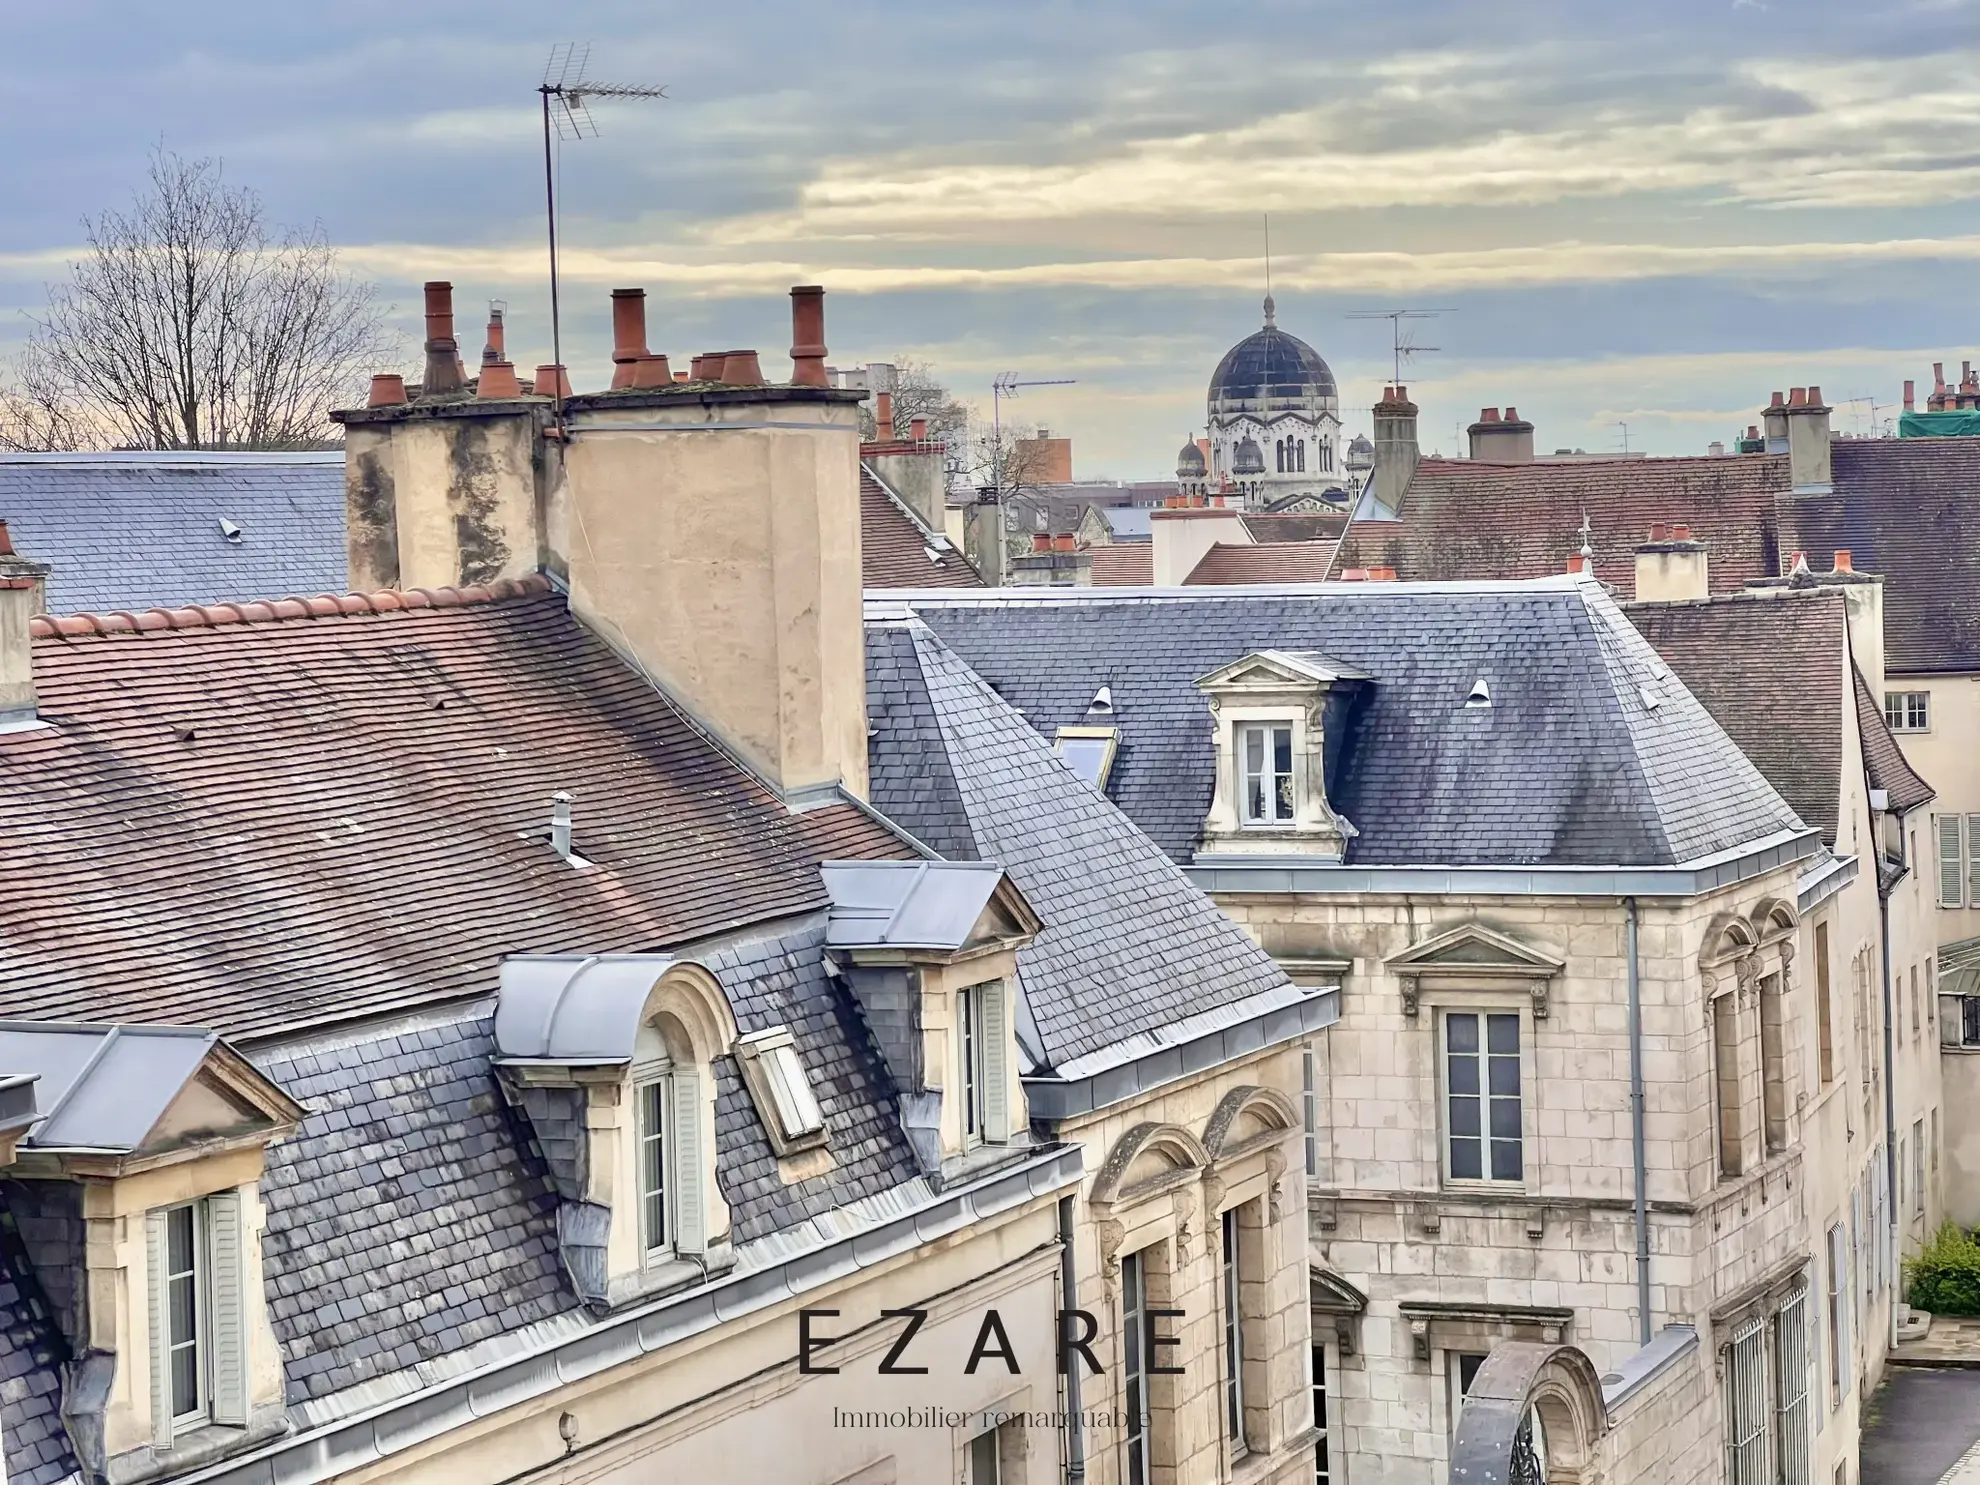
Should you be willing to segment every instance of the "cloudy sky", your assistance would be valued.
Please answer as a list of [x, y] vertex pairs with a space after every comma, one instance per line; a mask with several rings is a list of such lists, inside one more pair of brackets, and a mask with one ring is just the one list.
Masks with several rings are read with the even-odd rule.
[[1204, 386], [1222, 350], [1258, 324], [1268, 212], [1281, 324], [1314, 344], [1336, 369], [1348, 424], [1360, 428], [1389, 371], [1389, 327], [1353, 311], [1437, 308], [1406, 377], [1424, 410], [1423, 442], [1452, 450], [1481, 405], [1515, 403], [1551, 447], [1631, 448], [1692, 452], [1746, 424], [1771, 389], [1819, 382], [1846, 430], [1889, 416], [1904, 377], [1929, 378], [1931, 361], [1980, 357], [1971, 296], [1980, 245], [1980, 0], [1670, 0], [1633, 8], [1549, 0], [1255, 3], [1157, 1], [657, 4], [649, 0], [347, 0], [334, 7], [234, 0], [0, 0], [1, 355], [80, 240], [79, 218], [127, 199], [154, 144], [220, 158], [280, 222], [321, 222], [350, 267], [377, 281], [411, 336], [421, 279], [452, 277], [466, 308], [505, 298], [517, 361], [548, 359], [537, 84], [553, 42], [590, 42], [594, 78], [668, 85], [667, 102], [596, 105], [602, 136], [563, 147], [567, 357], [581, 386], [603, 379], [609, 288], [645, 284], [656, 350], [760, 346], [782, 367], [790, 283], [826, 283], [832, 360], [925, 359], [974, 402], [1000, 371], [1078, 381], [1024, 394], [1017, 415], [1072, 435], [1081, 475], [1159, 476], [1204, 415]]

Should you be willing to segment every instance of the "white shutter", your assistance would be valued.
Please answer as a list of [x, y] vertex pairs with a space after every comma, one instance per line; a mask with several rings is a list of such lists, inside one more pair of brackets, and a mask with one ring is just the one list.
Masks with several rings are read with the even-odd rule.
[[226, 1191], [205, 1199], [210, 1269], [208, 1287], [211, 1334], [210, 1383], [212, 1420], [219, 1424], [245, 1426], [248, 1421], [247, 1384], [247, 1336], [242, 1204], [238, 1191]]
[[1938, 846], [1939, 882], [1939, 903], [1941, 907], [1954, 908], [1961, 906], [1963, 874], [1961, 844], [1961, 817], [1957, 815], [1934, 816]]
[[703, 1159], [704, 1132], [699, 1068], [692, 1064], [678, 1064], [671, 1075], [672, 1111], [672, 1151], [674, 1249], [680, 1254], [699, 1254], [706, 1250], [706, 1201]]
[[169, 1336], [165, 1274], [168, 1250], [165, 1212], [160, 1208], [145, 1213], [147, 1319], [149, 1338], [152, 1436], [154, 1443], [162, 1447], [170, 1444], [172, 1436]]
[[1967, 904], [1973, 906], [1980, 906], [1980, 814], [1970, 814], [1965, 817], [1967, 855], [1966, 868]]
[[1005, 1050], [1010, 1039], [1006, 986], [1001, 982], [991, 982], [978, 988], [981, 1004], [981, 1065], [983, 1076], [984, 1139], [994, 1143], [1007, 1142], [1011, 1137], [1008, 1080], [1009, 1059]]

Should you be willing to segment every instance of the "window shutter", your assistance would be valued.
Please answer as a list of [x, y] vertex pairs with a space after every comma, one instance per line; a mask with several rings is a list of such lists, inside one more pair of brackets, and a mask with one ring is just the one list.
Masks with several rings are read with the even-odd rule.
[[210, 1252], [209, 1303], [212, 1348], [210, 1366], [211, 1412], [214, 1423], [244, 1427], [248, 1422], [246, 1305], [242, 1205], [238, 1190], [214, 1194], [206, 1199], [208, 1244]]
[[162, 1447], [170, 1444], [172, 1436], [172, 1412], [165, 1272], [167, 1249], [165, 1212], [155, 1208], [145, 1214], [147, 1301], [150, 1361], [150, 1384], [152, 1437], [155, 1444]]
[[982, 1034], [981, 1064], [985, 1085], [983, 1091], [984, 1137], [988, 1142], [1001, 1143], [1011, 1139], [1007, 1044], [1010, 1040], [1007, 1010], [1007, 987], [1000, 981], [981, 986]]
[[703, 1156], [704, 1136], [700, 1085], [701, 1070], [693, 1064], [678, 1064], [670, 1077], [673, 1104], [672, 1155], [674, 1186], [674, 1249], [680, 1254], [699, 1254], [706, 1250], [706, 1207]]
[[1967, 867], [1966, 871], [1967, 885], [1966, 902], [1970, 905], [1980, 905], [1980, 848], [1980, 814], [1970, 814], [1965, 817], [1966, 825]]
[[1935, 817], [1938, 840], [1939, 878], [1939, 903], [1941, 907], [1954, 908], [1962, 905], [1961, 817], [1957, 815], [1941, 815]]

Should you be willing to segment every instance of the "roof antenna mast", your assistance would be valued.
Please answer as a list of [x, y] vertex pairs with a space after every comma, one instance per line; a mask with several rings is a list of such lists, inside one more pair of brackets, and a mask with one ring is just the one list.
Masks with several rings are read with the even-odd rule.
[[1264, 226], [1265, 278], [1266, 291], [1264, 305], [1264, 317], [1266, 328], [1272, 328], [1275, 324], [1275, 304], [1272, 291], [1269, 213], [1265, 213], [1263, 219]]
[[1418, 355], [1443, 349], [1439, 347], [1416, 343], [1413, 332], [1405, 332], [1403, 322], [1407, 320], [1426, 320], [1457, 311], [1447, 307], [1432, 309], [1405, 309], [1348, 312], [1347, 318], [1365, 320], [1389, 320], [1392, 325], [1393, 382], [1400, 384], [1403, 380], [1404, 362]]
[[542, 109], [553, 363], [560, 368], [558, 383], [552, 386], [553, 425], [561, 429], [562, 391], [557, 220], [556, 165], [561, 150], [553, 150], [553, 133], [556, 142], [597, 136], [598, 130], [586, 104], [590, 98], [650, 99], [667, 97], [664, 87], [596, 83], [585, 78], [591, 45], [571, 42], [553, 46], [539, 90]]

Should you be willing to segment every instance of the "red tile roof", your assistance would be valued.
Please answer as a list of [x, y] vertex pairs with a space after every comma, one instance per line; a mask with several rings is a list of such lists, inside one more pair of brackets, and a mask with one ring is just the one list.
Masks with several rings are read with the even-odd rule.
[[1375, 522], [1355, 522], [1344, 545], [1340, 566], [1394, 565], [1403, 579], [1520, 579], [1558, 574], [1581, 545], [1584, 513], [1591, 527], [1596, 575], [1626, 597], [1634, 593], [1634, 548], [1647, 539], [1652, 523], [1686, 523], [1707, 546], [1712, 591], [1735, 591], [1752, 579], [1776, 574], [1779, 544], [1774, 500], [1790, 487], [1785, 454], [1508, 464], [1425, 458], [1406, 493], [1392, 552], [1371, 551]]
[[1349, 520], [1345, 510], [1307, 513], [1273, 513], [1245, 514], [1241, 519], [1253, 541], [1259, 543], [1306, 541], [1338, 538]]
[[1100, 544], [1089, 548], [1091, 555], [1090, 583], [1095, 586], [1149, 586], [1153, 583], [1152, 542]]
[[930, 534], [861, 466], [861, 492], [862, 581], [865, 588], [983, 587], [982, 579], [959, 550], [937, 548], [932, 559]]
[[1724, 595], [1709, 601], [1629, 605], [1624, 611], [1678, 677], [1802, 819], [1833, 846], [1838, 826], [1847, 658], [1845, 611], [1839, 588], [1777, 590], [1776, 596]]
[[[33, 656], [44, 728], [0, 738], [0, 1016], [181, 1022], [240, 1036], [491, 990], [504, 953], [651, 950], [823, 905], [819, 856], [901, 853], [900, 842], [850, 806], [796, 816], [568, 612], [536, 579], [482, 590], [224, 606], [37, 623]], [[575, 870], [546, 844], [552, 794], [574, 795], [575, 849], [593, 865]]]
[[1329, 540], [1262, 543], [1252, 545], [1217, 543], [1211, 547], [1184, 580], [1186, 585], [1231, 585], [1322, 581], [1326, 576], [1337, 543]]
[[1901, 813], [1920, 807], [1936, 796], [1935, 788], [1912, 768], [1891, 732], [1875, 696], [1859, 670], [1854, 676], [1855, 701], [1869, 787], [1888, 790], [1890, 810]]

